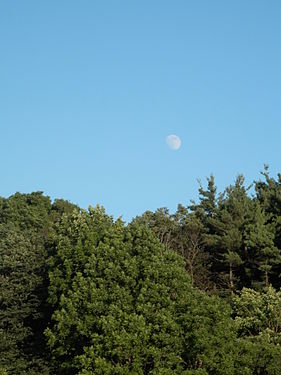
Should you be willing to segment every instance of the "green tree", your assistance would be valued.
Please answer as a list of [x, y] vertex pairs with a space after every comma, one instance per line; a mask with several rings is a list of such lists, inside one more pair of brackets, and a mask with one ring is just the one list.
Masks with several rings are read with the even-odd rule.
[[177, 212], [173, 216], [174, 227], [173, 240], [173, 249], [185, 259], [186, 264], [186, 268], [190, 276], [191, 283], [203, 290], [208, 290], [211, 288], [210, 279], [210, 273], [208, 267], [208, 263], [209, 259], [208, 254], [204, 251], [205, 249], [204, 237], [206, 233], [206, 230], [200, 219], [193, 213], [188, 212], [188, 208], [178, 204]]
[[48, 197], [43, 197], [41, 193], [35, 193], [24, 195], [18, 193], [8, 199], [2, 199], [0, 210], [0, 367], [6, 369], [8, 374], [31, 373], [29, 374], [48, 373], [48, 367], [46, 360], [43, 331], [46, 308], [45, 303], [47, 291], [45, 287], [46, 271], [44, 244], [48, 236], [49, 226], [48, 216], [51, 208], [51, 203]]
[[252, 272], [256, 273], [255, 279], [259, 282], [259, 275], [257, 275], [257, 269], [264, 275], [263, 279], [266, 286], [269, 286], [269, 276], [272, 271], [273, 266], [281, 263], [281, 256], [280, 251], [274, 244], [274, 229], [273, 225], [269, 223], [265, 214], [257, 200], [255, 207], [253, 218], [245, 227], [245, 243], [247, 247], [248, 256], [251, 260], [251, 264]]
[[[105, 214], [103, 209], [98, 207], [89, 211], [75, 214], [63, 223], [57, 247], [57, 255], [51, 259], [50, 288], [50, 300], [56, 307], [53, 317], [54, 325], [46, 331], [50, 346], [57, 361], [58, 372], [69, 374], [73, 373], [90, 374], [165, 373], [162, 371], [179, 371], [182, 367], [180, 356], [182, 348], [180, 338], [180, 327], [174, 318], [175, 298], [184, 289], [177, 285], [179, 264], [175, 254], [170, 252], [163, 254], [162, 246], [144, 226], [131, 225], [126, 231], [120, 219], [115, 222]], [[181, 278], [186, 274], [181, 270]]]
[[215, 184], [215, 180], [213, 175], [209, 175], [211, 176], [207, 178], [207, 189], [205, 190], [200, 180], [198, 180], [199, 184], [199, 204], [196, 204], [193, 200], [190, 209], [196, 213], [208, 227], [207, 218], [216, 216], [217, 203], [218, 201], [217, 192], [217, 188]]
[[168, 208], [158, 208], [155, 212], [147, 211], [142, 215], [135, 218], [132, 222], [145, 225], [154, 233], [159, 240], [165, 247], [166, 250], [170, 250], [174, 249], [174, 245], [176, 225], [174, 221], [173, 215], [170, 215]]
[[[56, 246], [56, 252], [50, 260], [50, 301], [54, 307], [53, 322], [46, 332], [56, 366], [56, 374], [192, 374], [233, 374], [234, 355], [231, 349], [234, 334], [229, 311], [216, 300], [212, 300], [192, 288], [183, 260], [175, 252], [165, 251], [163, 246], [147, 227], [135, 222], [125, 228], [120, 219], [115, 222], [99, 206], [88, 211], [76, 212], [72, 216], [63, 218]], [[212, 342], [220, 345], [220, 353]], [[204, 338], [199, 334], [200, 329]]]
[[188, 367], [195, 371], [194, 374], [200, 373], [208, 375], [231, 375], [235, 374], [235, 364], [237, 360], [236, 333], [233, 321], [230, 316], [231, 312], [230, 306], [225, 302], [221, 300], [218, 296], [208, 296], [202, 292], [197, 291], [189, 301], [184, 318], [183, 324], [186, 337], [185, 343], [187, 344], [185, 352], [186, 356], [184, 360], [188, 363]]
[[220, 197], [218, 205], [217, 216], [209, 219], [213, 228], [213, 233], [207, 236], [206, 242], [213, 248], [215, 252], [213, 259], [213, 267], [214, 271], [219, 270], [220, 283], [223, 289], [227, 287], [232, 296], [235, 289], [239, 289], [246, 282], [247, 278], [244, 265], [246, 253], [245, 250], [244, 235], [245, 227], [249, 220], [252, 210], [252, 202], [247, 193], [248, 189], [244, 185], [244, 176], [238, 175], [234, 185], [228, 186]]
[[21, 194], [17, 193], [7, 199], [0, 198], [0, 367], [6, 369], [9, 374], [49, 374], [51, 367], [49, 360], [45, 337], [43, 333], [49, 321], [51, 312], [46, 300], [48, 283], [47, 262], [48, 252], [56, 236], [56, 228], [63, 213], [70, 214], [75, 206], [66, 201], [56, 200], [52, 205], [49, 197], [44, 197], [41, 191], [29, 194]]
[[[281, 174], [278, 174], [278, 178], [275, 179], [269, 175], [269, 169], [266, 164], [262, 173], [264, 180], [260, 180], [255, 182], [255, 187], [257, 199], [259, 202], [263, 211], [264, 211], [266, 218], [266, 223], [271, 225], [272, 232], [274, 233], [274, 246], [278, 248], [281, 254]], [[271, 270], [271, 281], [275, 286], [280, 287], [281, 285], [280, 277], [281, 271], [281, 264], [279, 263], [272, 266]]]
[[239, 350], [239, 354], [237, 362], [237, 374], [249, 374], [272, 375], [276, 375], [280, 374], [281, 358], [281, 292], [276, 290], [271, 286], [260, 292], [246, 288], [242, 290], [240, 295], [236, 295], [233, 299], [233, 310], [236, 328], [238, 332], [239, 338], [237, 344]]

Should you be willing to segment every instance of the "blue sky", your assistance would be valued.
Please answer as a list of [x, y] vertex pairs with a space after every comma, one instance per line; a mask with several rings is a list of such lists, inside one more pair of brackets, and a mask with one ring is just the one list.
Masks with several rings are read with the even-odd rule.
[[[97, 203], [104, 205], [108, 213], [129, 220], [147, 209], [154, 210], [159, 207], [167, 207], [173, 212], [179, 202], [187, 206], [191, 199], [197, 199], [198, 177], [203, 181], [210, 173], [214, 174], [219, 190], [232, 183], [238, 173], [244, 173], [247, 182], [258, 179], [264, 163], [268, 163], [273, 176], [280, 172], [281, 104], [281, 6], [280, 0], [192, 1], [181, 0], [173, 1], [89, 1], [29, 1], [0, 1], [0, 130], [1, 184], [0, 195], [6, 197], [17, 192], [43, 191], [52, 198], [65, 198], [86, 208]], [[182, 147], [177, 151], [169, 150], [164, 139], [170, 134], [177, 134], [182, 139]]]

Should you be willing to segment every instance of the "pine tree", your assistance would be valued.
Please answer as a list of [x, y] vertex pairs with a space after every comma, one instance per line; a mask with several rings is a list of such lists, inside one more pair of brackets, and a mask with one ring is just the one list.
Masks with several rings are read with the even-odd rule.
[[245, 243], [247, 247], [248, 254], [251, 261], [250, 266], [257, 282], [262, 281], [258, 273], [263, 273], [263, 281], [267, 287], [269, 284], [269, 276], [272, 271], [273, 266], [281, 263], [281, 256], [280, 251], [274, 244], [274, 229], [273, 225], [269, 223], [265, 213], [257, 200], [255, 207], [254, 215], [250, 223], [246, 225], [245, 232]]
[[238, 175], [234, 185], [231, 185], [225, 189], [224, 193], [219, 195], [216, 209], [213, 216], [207, 216], [206, 223], [208, 231], [205, 237], [206, 247], [210, 255], [212, 263], [211, 270], [213, 279], [217, 288], [223, 290], [228, 289], [231, 296], [234, 291], [240, 285], [244, 277], [242, 265], [244, 260], [244, 247], [243, 236], [244, 228], [249, 216], [251, 208], [251, 201], [247, 194], [247, 190], [244, 185], [244, 176]]
[[[277, 181], [269, 175], [269, 168], [266, 164], [262, 173], [264, 180], [262, 181], [260, 180], [255, 182], [256, 195], [261, 207], [264, 212], [266, 216], [266, 222], [272, 226], [271, 228], [274, 234], [274, 246], [278, 248], [281, 255], [281, 174], [278, 174]], [[281, 287], [280, 275], [281, 273], [281, 265], [279, 262], [270, 270], [272, 274], [271, 279], [275, 286]]]

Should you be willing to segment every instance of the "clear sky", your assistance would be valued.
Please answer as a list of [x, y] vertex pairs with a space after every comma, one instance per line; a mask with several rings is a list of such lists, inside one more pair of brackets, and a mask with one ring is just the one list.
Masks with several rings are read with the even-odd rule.
[[[17, 192], [43, 191], [52, 198], [65, 198], [86, 208], [97, 203], [104, 205], [108, 213], [129, 220], [147, 209], [154, 210], [159, 207], [167, 207], [173, 212], [179, 202], [187, 206], [191, 199], [197, 199], [198, 177], [203, 181], [210, 173], [214, 174], [219, 190], [232, 183], [238, 173], [243, 173], [249, 182], [258, 178], [264, 163], [268, 163], [273, 176], [280, 172], [281, 138], [281, 0], [239, 0], [165, 0], [75, 1], [1, 0], [0, 5], [0, 132], [1, 182], [0, 195], [6, 197]], [[165, 139], [168, 134], [176, 134], [182, 139], [181, 149], [174, 151], [168, 148]]]

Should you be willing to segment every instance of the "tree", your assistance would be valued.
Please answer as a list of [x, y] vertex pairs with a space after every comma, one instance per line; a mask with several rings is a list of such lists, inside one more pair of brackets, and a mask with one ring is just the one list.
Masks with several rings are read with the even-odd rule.
[[[217, 203], [217, 188], [215, 184], [215, 180], [213, 175], [209, 175], [211, 176], [207, 178], [207, 190], [204, 190], [200, 180], [198, 181], [199, 183], [199, 204], [197, 204], [193, 201], [192, 200], [192, 204], [189, 208], [197, 214], [204, 222], [209, 217], [214, 217], [216, 213]], [[205, 224], [207, 224], [206, 221]]]
[[132, 222], [135, 222], [139, 224], [143, 224], [153, 231], [153, 232], [159, 240], [165, 247], [166, 250], [174, 249], [174, 242], [175, 236], [176, 224], [172, 215], [170, 215], [168, 208], [158, 208], [155, 212], [147, 211], [141, 216], [136, 217]]
[[63, 200], [56, 200], [52, 205], [49, 197], [44, 197], [41, 191], [29, 194], [21, 194], [17, 193], [7, 199], [0, 198], [0, 368], [6, 369], [9, 374], [27, 373], [32, 374], [47, 374], [51, 371], [45, 337], [43, 333], [48, 323], [51, 312], [46, 300], [48, 291], [47, 264], [48, 251], [56, 236], [56, 228], [63, 213], [70, 214], [75, 206]]
[[160, 373], [168, 369], [177, 371], [182, 368], [180, 356], [181, 352], [180, 328], [174, 317], [174, 300], [178, 293], [182, 293], [182, 288], [177, 285], [178, 280], [184, 276], [183, 270], [178, 275], [179, 261], [174, 253], [163, 253], [162, 246], [149, 230], [142, 226], [132, 225], [126, 231], [120, 219], [115, 222], [98, 207], [87, 212], [75, 213], [71, 219], [66, 219], [62, 226], [59, 241], [57, 245], [57, 255], [51, 260], [50, 285], [50, 300], [56, 308], [53, 317], [54, 325], [46, 331], [50, 346], [58, 364], [58, 372], [65, 373], [95, 374], [110, 373], [122, 374], [133, 373]]
[[231, 296], [236, 288], [239, 287], [244, 276], [241, 268], [244, 258], [244, 248], [243, 237], [244, 227], [248, 219], [251, 206], [251, 201], [247, 194], [247, 190], [244, 185], [244, 176], [238, 175], [234, 185], [230, 185], [225, 189], [224, 193], [218, 196], [216, 208], [212, 211], [212, 215], [206, 213], [205, 224], [207, 231], [204, 237], [206, 251], [209, 253], [211, 262], [211, 275], [216, 287], [222, 292], [227, 288]]
[[237, 362], [238, 374], [253, 374], [276, 375], [280, 374], [281, 358], [281, 299], [281, 292], [275, 290], [272, 286], [265, 288], [263, 292], [259, 292], [248, 288], [243, 288], [240, 295], [236, 295], [233, 299], [233, 310], [236, 328], [238, 332], [239, 338], [237, 344], [239, 351], [238, 361]]
[[207, 290], [211, 288], [209, 277], [208, 260], [208, 254], [204, 251], [205, 247], [204, 238], [206, 230], [198, 217], [193, 213], [189, 213], [187, 208], [179, 204], [177, 211], [173, 217], [174, 227], [175, 227], [173, 235], [173, 249], [185, 259], [186, 264], [186, 268], [189, 274], [192, 285], [195, 285], [202, 290]]
[[34, 193], [25, 195], [16, 194], [8, 199], [3, 200], [0, 209], [0, 339], [0, 368], [6, 369], [9, 374], [29, 373], [34, 374], [38, 373], [47, 374], [49, 370], [47, 366], [43, 331], [46, 308], [45, 304], [46, 294], [45, 282], [46, 278], [46, 269], [44, 243], [47, 238], [50, 224], [48, 220], [51, 204], [48, 197], [43, 197], [41, 193]]
[[255, 279], [259, 280], [259, 276], [257, 273], [258, 269], [264, 276], [264, 282], [267, 287], [269, 284], [269, 276], [272, 271], [273, 266], [281, 263], [281, 256], [280, 251], [274, 244], [274, 230], [273, 225], [269, 223], [265, 214], [257, 200], [255, 207], [254, 214], [251, 221], [246, 225], [245, 230], [245, 243], [247, 247], [248, 254], [251, 259], [251, 266], [256, 275]]
[[[88, 211], [76, 212], [70, 217], [64, 217], [61, 225], [55, 253], [50, 260], [50, 302], [54, 307], [53, 322], [46, 332], [56, 366], [57, 374], [180, 374], [190, 374], [191, 369], [194, 374], [233, 374], [234, 355], [231, 350], [233, 331], [228, 310], [216, 300], [210, 300], [192, 287], [182, 259], [173, 251], [164, 251], [164, 247], [145, 225], [134, 222], [126, 228], [120, 220], [114, 222], [100, 206]], [[223, 359], [211, 342], [220, 343]], [[200, 336], [197, 332], [202, 332], [204, 339]], [[208, 362], [208, 356], [213, 357]]]
[[189, 301], [188, 308], [187, 305], [183, 323], [186, 337], [185, 341], [188, 345], [185, 351], [186, 356], [185, 360], [188, 364], [188, 368], [193, 369], [195, 375], [196, 373], [205, 370], [201, 374], [212, 375], [235, 375], [235, 364], [237, 360], [236, 333], [233, 321], [230, 316], [231, 311], [229, 305], [223, 301], [217, 296], [208, 296], [202, 292], [197, 291]]
[[[255, 182], [255, 187], [257, 199], [259, 201], [261, 208], [264, 213], [266, 217], [266, 222], [271, 228], [272, 233], [274, 233], [274, 246], [278, 248], [281, 254], [281, 186], [281, 174], [278, 174], [278, 178], [276, 180], [269, 175], [269, 169], [267, 165], [265, 165], [264, 170], [261, 174], [263, 175], [264, 181], [259, 180]], [[281, 270], [280, 263], [276, 263], [278, 264], [272, 266], [271, 270], [271, 280], [277, 287], [281, 286], [280, 278]]]

